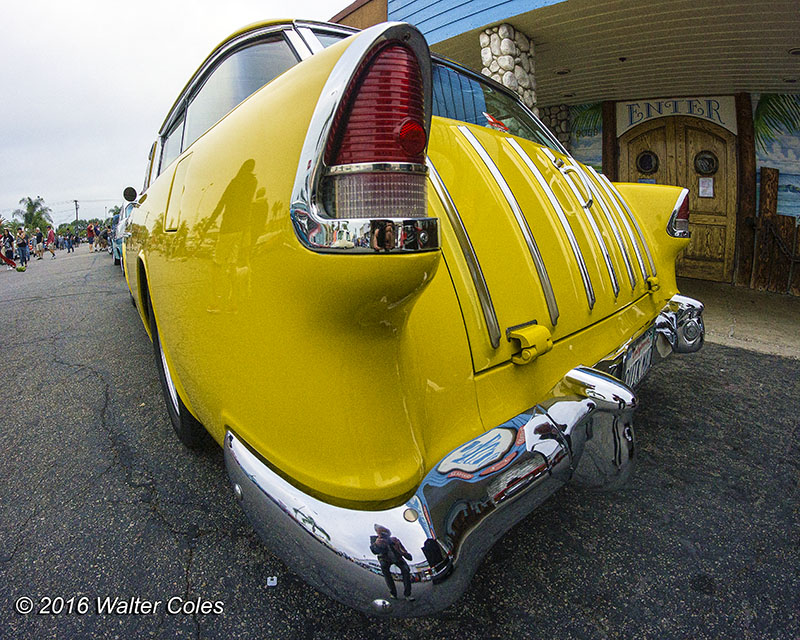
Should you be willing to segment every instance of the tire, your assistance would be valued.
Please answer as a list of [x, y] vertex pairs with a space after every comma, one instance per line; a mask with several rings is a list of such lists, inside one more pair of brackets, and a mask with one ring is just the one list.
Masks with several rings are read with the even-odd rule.
[[120, 265], [121, 261], [120, 258], [114, 257], [114, 265]]
[[158, 375], [163, 395], [171, 423], [178, 439], [189, 449], [201, 449], [206, 447], [211, 440], [209, 435], [203, 426], [191, 413], [180, 398], [170, 373], [163, 351], [151, 304], [148, 299], [149, 322], [153, 341], [154, 353]]

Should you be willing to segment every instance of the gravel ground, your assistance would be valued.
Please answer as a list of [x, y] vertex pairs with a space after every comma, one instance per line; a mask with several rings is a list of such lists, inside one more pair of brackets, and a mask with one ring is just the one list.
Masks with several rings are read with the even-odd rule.
[[[0, 638], [419, 638], [736, 638], [795, 639], [800, 637], [800, 446], [800, 361], [709, 344], [698, 354], [667, 359], [651, 372], [640, 390], [641, 408], [637, 416], [638, 466], [629, 484], [617, 493], [596, 494], [567, 487], [508, 533], [488, 555], [464, 598], [443, 613], [426, 619], [382, 620], [356, 613], [305, 586], [257, 539], [229, 490], [220, 450], [189, 453], [174, 439], [161, 398], [151, 346], [131, 302], [122, 276], [107, 254], [88, 254], [83, 246], [78, 253], [35, 262], [25, 274], [0, 270], [0, 350], [4, 367], [1, 418], [4, 452], [0, 465]], [[97, 615], [97, 597], [162, 601], [155, 613]], [[88, 603], [86, 614], [36, 615], [51, 597]], [[222, 614], [166, 613], [170, 598], [175, 606], [190, 601], [222, 602]], [[34, 614], [17, 614], [15, 604], [21, 596], [33, 599]]]

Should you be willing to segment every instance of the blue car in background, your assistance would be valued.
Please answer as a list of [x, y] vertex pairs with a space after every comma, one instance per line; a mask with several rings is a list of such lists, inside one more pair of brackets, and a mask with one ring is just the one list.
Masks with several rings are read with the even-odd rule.
[[121, 264], [122, 249], [121, 246], [121, 237], [119, 244], [117, 240], [116, 230], [120, 214], [116, 214], [112, 217], [111, 226], [111, 231], [109, 236], [108, 251], [112, 256], [114, 260], [114, 264], [117, 265]]
[[122, 260], [123, 254], [123, 243], [125, 235], [126, 224], [135, 206], [132, 202], [125, 202], [121, 208], [120, 213], [114, 216], [112, 220], [112, 239], [110, 244], [115, 265], [120, 265], [124, 273], [124, 264]]

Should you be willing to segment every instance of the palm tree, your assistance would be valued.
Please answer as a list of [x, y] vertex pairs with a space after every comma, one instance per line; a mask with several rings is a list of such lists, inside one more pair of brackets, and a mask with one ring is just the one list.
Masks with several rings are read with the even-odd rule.
[[38, 227], [42, 228], [46, 227], [48, 223], [52, 223], [51, 209], [44, 205], [44, 200], [38, 195], [35, 199], [28, 197], [23, 198], [18, 202], [24, 207], [13, 212], [12, 216], [20, 219], [25, 227], [30, 230]]
[[571, 133], [575, 135], [576, 139], [586, 136], [596, 135], [602, 128], [602, 102], [597, 102], [588, 104], [574, 105], [570, 106]]
[[776, 139], [776, 135], [781, 131], [792, 132], [800, 129], [800, 95], [780, 94], [761, 94], [754, 115], [754, 126], [756, 143], [761, 151], [766, 152], [768, 143], [772, 142]]

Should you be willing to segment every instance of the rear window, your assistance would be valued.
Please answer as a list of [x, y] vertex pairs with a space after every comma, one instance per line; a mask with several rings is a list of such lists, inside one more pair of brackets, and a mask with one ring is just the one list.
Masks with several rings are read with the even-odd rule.
[[531, 114], [514, 98], [471, 75], [441, 64], [434, 61], [432, 72], [433, 92], [433, 115], [500, 130], [551, 148], [556, 151], [563, 152], [557, 142]]

